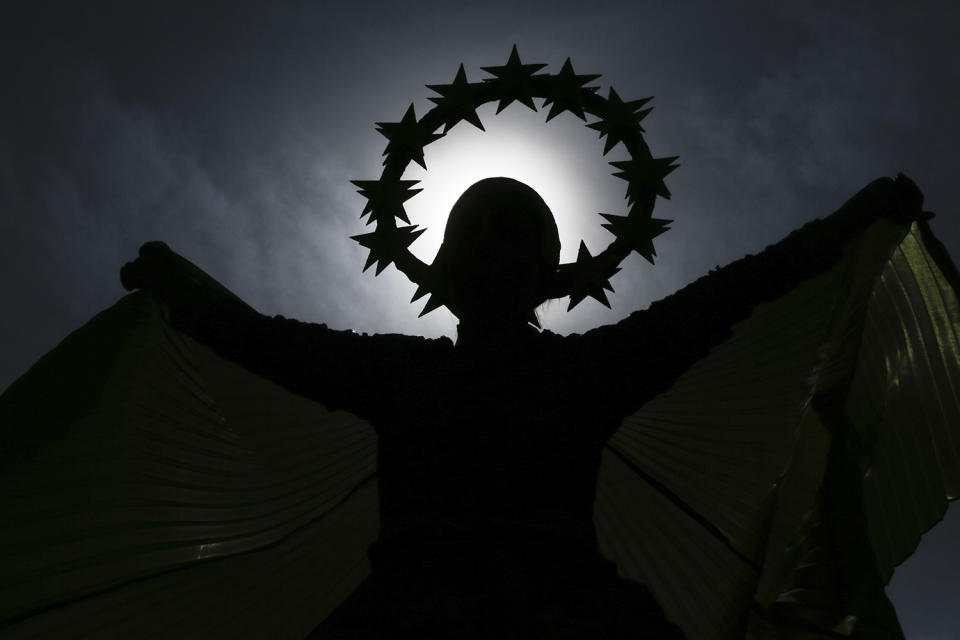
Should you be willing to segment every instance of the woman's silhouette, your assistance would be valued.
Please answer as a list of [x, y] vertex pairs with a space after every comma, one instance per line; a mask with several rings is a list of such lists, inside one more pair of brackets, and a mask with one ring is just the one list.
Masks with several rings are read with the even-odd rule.
[[[764, 301], [774, 300], [835, 265], [856, 234], [881, 215], [902, 223], [921, 218], [919, 192], [906, 180], [879, 182], [859, 196], [861, 203], [746, 261], [727, 269], [708, 286], [699, 281], [680, 294], [614, 325], [567, 337], [535, 330], [527, 321], [545, 299], [559, 260], [559, 238], [550, 209], [532, 189], [510, 178], [490, 178], [472, 185], [453, 206], [435, 265], [459, 319], [457, 342], [388, 335], [364, 336], [257, 314], [219, 292], [188, 283], [164, 245], [150, 245], [122, 272], [125, 287], [150, 289], [172, 306], [172, 323], [251, 371], [332, 408], [344, 409], [370, 421], [379, 436], [377, 467], [380, 496], [380, 537], [370, 552], [373, 574], [316, 632], [317, 637], [582, 637], [587, 638], [682, 637], [643, 585], [617, 577], [615, 566], [600, 555], [592, 519], [602, 447], [626, 418], [730, 336], [731, 327]], [[865, 582], [879, 590], [879, 576], [868, 575]]]
[[954, 445], [960, 409], [954, 381], [960, 378], [960, 278], [928, 227], [917, 187], [903, 176], [872, 182], [833, 215], [810, 223], [766, 250], [723, 267], [616, 324], [569, 336], [537, 331], [527, 320], [551, 293], [559, 256], [558, 232], [548, 207], [532, 189], [506, 177], [483, 180], [466, 191], [453, 208], [433, 269], [446, 303], [459, 319], [457, 340], [355, 333], [259, 314], [162, 243], [148, 243], [120, 273], [126, 289], [139, 289], [71, 335], [0, 397], [4, 583], [0, 584], [0, 633], [23, 637], [81, 635], [194, 637], [445, 638], [662, 638], [903, 637], [882, 585], [960, 490], [960, 454]]

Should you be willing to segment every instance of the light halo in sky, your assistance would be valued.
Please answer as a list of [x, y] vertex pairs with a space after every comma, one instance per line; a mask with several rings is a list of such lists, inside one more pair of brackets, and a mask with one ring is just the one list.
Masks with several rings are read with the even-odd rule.
[[[428, 264], [432, 261], [441, 243], [446, 220], [452, 206], [467, 188], [481, 179], [501, 176], [516, 179], [530, 186], [540, 194], [555, 216], [560, 234], [563, 261], [574, 261], [580, 239], [585, 239], [592, 252], [597, 254], [613, 238], [600, 227], [601, 218], [595, 214], [613, 203], [614, 213], [627, 213], [622, 199], [625, 183], [609, 175], [607, 161], [618, 159], [612, 151], [608, 158], [601, 155], [602, 144], [583, 122], [570, 114], [562, 114], [545, 124], [545, 111], [534, 112], [519, 104], [512, 105], [495, 116], [492, 103], [478, 110], [486, 131], [481, 131], [466, 122], [459, 123], [443, 137], [425, 148], [426, 171], [411, 162], [403, 178], [419, 180], [423, 191], [405, 203], [410, 222], [428, 229], [409, 249]], [[613, 187], [618, 197], [610, 197]]]

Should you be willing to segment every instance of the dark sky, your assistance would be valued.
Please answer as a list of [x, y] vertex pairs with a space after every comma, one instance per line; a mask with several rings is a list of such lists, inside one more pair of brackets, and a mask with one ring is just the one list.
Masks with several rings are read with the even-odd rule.
[[[123, 295], [117, 272], [145, 240], [163, 239], [260, 310], [362, 331], [454, 335], [456, 321], [443, 309], [417, 320], [420, 305], [408, 305], [414, 287], [391, 268], [377, 279], [360, 271], [366, 253], [346, 237], [365, 231], [358, 217], [364, 201], [347, 181], [378, 178], [384, 141], [373, 122], [399, 120], [412, 101], [421, 115], [430, 105], [425, 84], [450, 83], [461, 61], [471, 81], [485, 76], [479, 67], [503, 64], [515, 42], [524, 61], [549, 63], [555, 73], [568, 55], [578, 73], [603, 73], [597, 84], [614, 87], [625, 100], [655, 95], [653, 113], [644, 121], [653, 155], [680, 155], [681, 168], [666, 179], [674, 198], [659, 203], [656, 215], [677, 220], [659, 242], [656, 268], [632, 256], [614, 279], [613, 311], [587, 301], [570, 314], [557, 302], [544, 313], [544, 326], [562, 334], [616, 321], [720, 265], [764, 247], [813, 217], [827, 215], [870, 180], [902, 171], [916, 180], [937, 217], [931, 225], [953, 256], [960, 256], [960, 214], [950, 193], [954, 189], [960, 106], [960, 11], [954, 3], [817, 2], [551, 3], [488, 2], [473, 10], [459, 3], [279, 2], [126, 2], [21, 3], [0, 13], [3, 81], [0, 126], [0, 295], [7, 311], [0, 316], [0, 390], [72, 330]], [[413, 221], [430, 229], [412, 248], [428, 262], [437, 248], [446, 212], [461, 190], [480, 177], [505, 173], [537, 187], [559, 218], [564, 260], [572, 259], [581, 236], [595, 253], [610, 241], [595, 212], [624, 213], [623, 183], [611, 177], [594, 132], [567, 113], [544, 125], [544, 115], [515, 104], [498, 116], [481, 109], [488, 134], [475, 132], [464, 122], [426, 150], [429, 172], [407, 171], [427, 189], [407, 207]], [[956, 506], [894, 577], [890, 591], [910, 639], [960, 638], [960, 552], [949, 543], [960, 538]]]

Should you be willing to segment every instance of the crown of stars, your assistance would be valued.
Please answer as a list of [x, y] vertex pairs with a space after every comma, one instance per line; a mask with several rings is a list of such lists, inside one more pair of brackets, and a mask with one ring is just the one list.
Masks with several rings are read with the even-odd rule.
[[369, 250], [369, 254], [363, 269], [365, 271], [376, 262], [376, 276], [406, 251], [411, 243], [425, 231], [425, 229], [417, 229], [415, 225], [403, 227], [392, 227], [385, 225], [379, 225], [374, 232], [350, 237]]
[[535, 72], [547, 66], [546, 64], [521, 64], [516, 45], [514, 45], [506, 65], [501, 66], [481, 67], [481, 69], [493, 75], [495, 79], [488, 79], [487, 82], [495, 83], [499, 90], [500, 96], [496, 112], [499, 113], [515, 100], [536, 111], [536, 107], [533, 101], [535, 80], [544, 79], [549, 76], [534, 76]]
[[482, 85], [468, 83], [463, 65], [461, 64], [453, 82], [448, 85], [425, 85], [430, 89], [442, 96], [427, 98], [440, 107], [444, 126], [444, 134], [461, 120], [465, 120], [482, 131], [485, 130], [476, 111], [476, 99]]
[[388, 157], [383, 161], [385, 165], [393, 159], [404, 160], [412, 160], [425, 169], [424, 152], [424, 147], [443, 136], [434, 132], [437, 127], [429, 128], [422, 122], [418, 122], [415, 113], [413, 103], [408, 108], [400, 122], [392, 123], [376, 122], [377, 131], [387, 138], [389, 142], [383, 154]]
[[597, 89], [584, 88], [585, 84], [600, 77], [601, 74], [575, 75], [571, 61], [567, 58], [558, 74], [554, 77], [545, 100], [542, 106], [551, 106], [546, 121], [550, 120], [564, 111], [569, 111], [582, 120], [587, 121], [584, 113], [585, 99], [585, 92], [591, 93]]
[[615, 236], [617, 242], [639, 254], [653, 265], [656, 252], [652, 242], [654, 238], [667, 231], [672, 220], [653, 218], [647, 216], [634, 207], [627, 216], [621, 216], [603, 213], [599, 214], [608, 222], [601, 225]]
[[368, 199], [361, 214], [361, 218], [371, 213], [366, 224], [388, 218], [397, 218], [409, 224], [410, 223], [402, 203], [423, 190], [421, 189], [411, 189], [420, 181], [410, 180], [389, 179], [391, 180], [354, 180], [350, 182], [359, 188], [358, 193]]
[[608, 279], [620, 270], [618, 266], [606, 266], [600, 256], [592, 256], [585, 243], [581, 240], [576, 261], [570, 270], [570, 299], [567, 311], [571, 310], [588, 296], [593, 298], [605, 306], [611, 308], [605, 291], [615, 292]]
[[[447, 304], [448, 297], [439, 287], [442, 280], [408, 250], [411, 243], [425, 231], [410, 223], [403, 204], [421, 191], [416, 180], [402, 180], [403, 173], [411, 160], [426, 169], [424, 148], [464, 120], [480, 130], [485, 130], [476, 109], [496, 100], [498, 113], [516, 101], [536, 111], [535, 99], [543, 99], [542, 107], [548, 107], [547, 122], [566, 111], [586, 122], [588, 115], [597, 119], [585, 125], [601, 134], [604, 155], [622, 142], [631, 160], [610, 162], [617, 171], [613, 175], [626, 181], [627, 215], [600, 214], [606, 221], [602, 226], [614, 235], [614, 241], [602, 252], [593, 256], [582, 241], [574, 263], [559, 265], [551, 297], [570, 296], [568, 311], [589, 296], [609, 308], [606, 292], [614, 292], [609, 279], [620, 270], [618, 265], [628, 254], [636, 252], [652, 264], [656, 255], [652, 240], [668, 230], [670, 221], [651, 217], [656, 196], [671, 197], [663, 179], [676, 168], [675, 157], [653, 158], [644, 142], [641, 121], [653, 110], [645, 106], [652, 98], [624, 101], [611, 86], [605, 99], [589, 83], [599, 78], [599, 74], [576, 74], [568, 57], [557, 74], [537, 73], [547, 65], [522, 63], [515, 44], [505, 65], [480, 68], [493, 76], [471, 84], [461, 63], [452, 83], [425, 85], [438, 95], [428, 98], [435, 106], [419, 120], [411, 103], [400, 121], [376, 123], [377, 131], [387, 138], [383, 172], [379, 180], [352, 180], [366, 201], [360, 217], [377, 224], [373, 232], [351, 237], [369, 251], [364, 271], [375, 265], [377, 275], [392, 263], [418, 285], [411, 302], [429, 296], [420, 316]], [[397, 227], [397, 219], [409, 226]], [[538, 326], [534, 315], [530, 322]]]
[[674, 163], [679, 157], [652, 158], [640, 155], [628, 161], [617, 161], [608, 163], [618, 169], [613, 175], [627, 181], [627, 199], [630, 204], [641, 200], [646, 195], [651, 192], [662, 197], [669, 199], [671, 195], [663, 180], [670, 173], [680, 165]]
[[619, 143], [628, 141], [637, 137], [644, 131], [639, 122], [651, 112], [652, 108], [642, 109], [643, 105], [650, 101], [652, 97], [627, 102], [623, 102], [615, 90], [610, 86], [608, 97], [604, 105], [597, 111], [597, 115], [601, 117], [600, 121], [588, 124], [587, 126], [600, 132], [600, 138], [606, 137], [603, 154], [605, 155]]

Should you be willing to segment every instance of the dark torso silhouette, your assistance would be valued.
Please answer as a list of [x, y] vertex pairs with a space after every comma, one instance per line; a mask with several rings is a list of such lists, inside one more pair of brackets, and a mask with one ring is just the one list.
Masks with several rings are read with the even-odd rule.
[[447, 341], [438, 341], [414, 356], [379, 411], [370, 417], [380, 436], [378, 473], [382, 483], [381, 504], [385, 534], [401, 533], [407, 518], [434, 514], [486, 523], [536, 520], [535, 514], [568, 522], [590, 522], [601, 446], [618, 425], [617, 417], [593, 409], [596, 392], [582, 367], [583, 358], [569, 341], [553, 334], [542, 334], [491, 345], [453, 348]]
[[[604, 583], [604, 590], [616, 582], [615, 569], [599, 557], [592, 520], [594, 493], [602, 445], [619, 423], [615, 416], [589, 410], [594, 389], [583, 377], [583, 361], [574, 341], [551, 334], [533, 334], [498, 343], [453, 347], [448, 340], [426, 341], [406, 354], [392, 391], [384, 393], [369, 418], [379, 433], [378, 470], [381, 511], [381, 536], [371, 552], [378, 592], [410, 593], [413, 601], [403, 607], [421, 620], [409, 623], [417, 633], [440, 633], [463, 623], [479, 632], [543, 625], [552, 604], [571, 611], [563, 596], [583, 600], [577, 591]], [[583, 619], [595, 617], [589, 610], [578, 612]]]
[[647, 356], [647, 367], [622, 366], [632, 357], [623, 350], [606, 348], [620, 340], [616, 326], [584, 336], [564, 336], [532, 330], [500, 339], [453, 342], [397, 335], [364, 336], [278, 317], [270, 318], [229, 306], [208, 312], [199, 336], [223, 354], [303, 395], [320, 399], [331, 409], [346, 409], [369, 420], [379, 435], [377, 468], [381, 519], [380, 537], [369, 551], [373, 575], [317, 630], [317, 637], [445, 637], [475, 633], [477, 637], [535, 637], [556, 628], [581, 633], [580, 637], [618, 637], [617, 630], [636, 638], [637, 624], [650, 628], [653, 637], [681, 637], [643, 586], [618, 578], [615, 565], [599, 555], [592, 514], [602, 447], [636, 400], [666, 388], [674, 376]]

